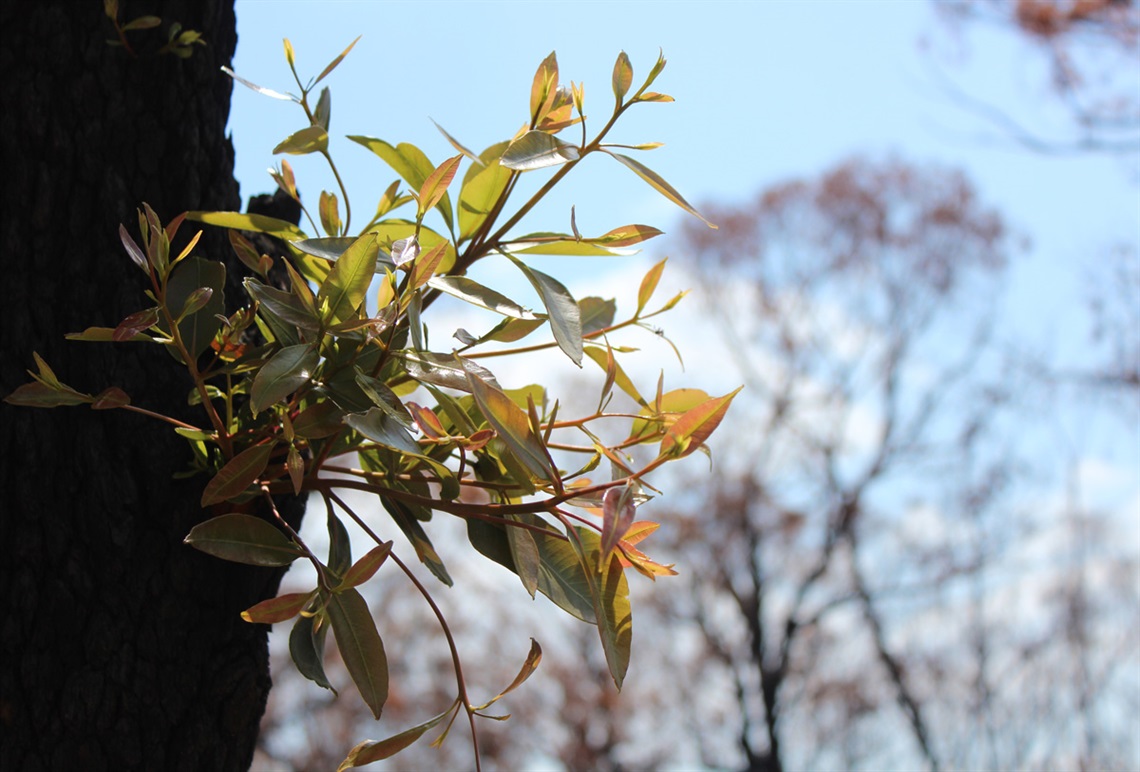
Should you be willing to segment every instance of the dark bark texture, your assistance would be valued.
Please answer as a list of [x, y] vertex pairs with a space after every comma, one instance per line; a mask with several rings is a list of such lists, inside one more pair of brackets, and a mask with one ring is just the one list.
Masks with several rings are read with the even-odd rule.
[[[249, 768], [269, 684], [265, 628], [241, 622], [238, 612], [275, 592], [280, 572], [238, 566], [200, 554], [181, 541], [206, 514], [197, 506], [205, 478], [171, 479], [190, 459], [188, 448], [166, 425], [126, 411], [94, 411], [84, 407], [41, 410], [0, 405], [0, 542], [3, 546], [0, 633], [0, 767], [6, 770], [73, 769], [229, 770]], [[185, 403], [191, 381], [162, 348], [152, 345], [67, 342], [63, 335], [92, 325], [110, 326], [147, 305], [145, 277], [124, 254], [116, 231], [121, 222], [137, 237], [137, 208], [146, 200], [165, 222], [186, 209], [238, 209], [232, 147], [225, 133], [232, 84], [218, 69], [230, 61], [237, 42], [233, 0], [122, 0], [122, 22], [150, 13], [163, 19], [160, 29], [127, 33], [138, 56], [105, 42], [116, 35], [99, 1], [6, 3], [0, 6], [3, 170], [0, 248], [4, 279], [0, 308], [0, 396], [26, 381], [35, 349], [67, 384], [91, 393], [120, 385], [141, 407], [200, 420]], [[157, 52], [172, 21], [203, 32], [207, 43], [187, 59]], [[224, 235], [206, 233], [196, 253], [219, 256], [229, 252]], [[175, 249], [198, 228], [185, 223]]]

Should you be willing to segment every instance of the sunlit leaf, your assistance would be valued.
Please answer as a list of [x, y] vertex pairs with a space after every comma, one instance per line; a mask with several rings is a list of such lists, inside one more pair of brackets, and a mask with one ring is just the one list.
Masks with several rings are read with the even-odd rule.
[[464, 276], [434, 276], [427, 282], [428, 286], [439, 290], [472, 304], [503, 315], [520, 319], [536, 319], [535, 314], [529, 309], [523, 307], [511, 299]]
[[480, 377], [467, 360], [461, 360], [466, 372], [472, 395], [484, 416], [515, 455], [535, 477], [544, 480], [551, 479], [551, 471], [540, 439], [534, 435], [526, 413], [521, 409], [503, 392]]
[[[614, 360], [614, 382], [628, 395], [640, 404], [645, 405], [645, 401], [624, 370], [618, 363]], [[583, 352], [588, 356], [605, 371], [609, 370], [609, 358], [606, 351], [596, 346], [586, 346]]]
[[250, 214], [235, 212], [221, 212], [193, 211], [186, 214], [188, 219], [221, 227], [261, 232], [289, 241], [306, 238], [306, 234], [296, 225], [285, 220], [258, 214]]
[[317, 305], [327, 302], [329, 311], [327, 321], [334, 323], [347, 320], [353, 316], [364, 301], [369, 286], [375, 273], [379, 246], [375, 235], [366, 233], [357, 239], [341, 256], [334, 264], [317, 295]]
[[471, 238], [485, 222], [486, 218], [503, 193], [512, 175], [511, 171], [498, 162], [509, 143], [503, 141], [488, 148], [479, 156], [481, 164], [473, 164], [465, 173], [458, 200], [458, 215], [460, 231], [460, 240]]
[[600, 545], [600, 561], [602, 567], [608, 565], [614, 549], [625, 536], [634, 521], [636, 510], [633, 494], [635, 486], [608, 489], [603, 496], [603, 522]]
[[638, 297], [638, 304], [635, 316], [639, 316], [652, 296], [662, 275], [667, 259], [667, 258], [660, 261], [649, 270], [643, 278], [639, 288]]
[[259, 477], [266, 467], [274, 446], [274, 442], [267, 442], [247, 449], [232, 458], [210, 481], [206, 486], [201, 499], [201, 506], [205, 507], [228, 500], [241, 494]]
[[246, 622], [263, 624], [275, 624], [295, 617], [314, 596], [314, 591], [302, 593], [291, 593], [268, 599], [257, 604], [241, 612], [241, 616]]
[[235, 254], [247, 268], [257, 273], [264, 274], [261, 257], [248, 239], [241, 235], [239, 231], [232, 229], [227, 229], [228, 237], [232, 248]]
[[471, 388], [467, 379], [467, 371], [476, 372], [479, 378], [493, 386], [497, 386], [497, 382], [491, 372], [472, 362], [465, 360], [462, 366], [453, 355], [421, 351], [406, 350], [394, 353], [404, 360], [407, 372], [413, 378], [422, 383], [470, 392]]
[[417, 454], [421, 453], [421, 449], [411, 436], [407, 430], [386, 411], [378, 407], [374, 407], [364, 413], [350, 413], [344, 417], [344, 422], [349, 426], [369, 439], [399, 451]]
[[652, 438], [654, 434], [671, 426], [681, 414], [709, 400], [709, 395], [703, 390], [684, 388], [675, 390], [659, 395], [652, 404], [644, 407], [639, 414], [646, 417], [634, 419], [631, 429], [630, 439]]
[[331, 237], [339, 236], [341, 228], [341, 222], [338, 209], [338, 201], [336, 195], [322, 190], [319, 199], [319, 214], [322, 226], [326, 232]]
[[425, 722], [386, 739], [378, 741], [364, 741], [355, 746], [337, 768], [337, 772], [361, 766], [393, 756], [413, 744], [425, 733], [438, 725], [456, 710], [454, 706]]
[[328, 133], [321, 125], [311, 125], [290, 135], [273, 149], [274, 154], [284, 153], [294, 155], [301, 155], [326, 151], [328, 146]]
[[419, 215], [421, 216], [435, 206], [446, 194], [447, 190], [455, 175], [463, 155], [461, 154], [444, 161], [428, 176], [419, 191]]
[[553, 102], [553, 95], [558, 85], [558, 66], [555, 52], [551, 52], [539, 66], [533, 79], [530, 97], [530, 116], [534, 122], [540, 121]]
[[632, 170], [640, 177], [671, 201], [699, 219], [711, 228], [715, 229], [718, 227], [707, 220], [685, 200], [683, 196], [655, 172], [634, 159], [621, 154], [606, 151], [614, 158]]
[[183, 541], [203, 552], [227, 560], [256, 566], [275, 567], [288, 565], [304, 554], [285, 534], [264, 520], [246, 514], [232, 513], [213, 518], [194, 527]]
[[436, 127], [452, 146], [462, 154], [470, 159], [477, 165], [482, 166], [484, 163], [482, 159], [463, 145], [450, 134], [439, 124], [432, 119], [433, 123]]
[[602, 236], [589, 241], [611, 247], [629, 246], [643, 242], [663, 234], [660, 230], [651, 226], [636, 224], [632, 224], [613, 229]]
[[576, 364], [580, 367], [583, 352], [582, 329], [578, 304], [563, 285], [553, 278], [529, 266], [508, 254], [507, 256], [524, 274], [538, 292], [549, 315], [549, 320], [555, 340], [564, 353]]
[[[613, 557], [602, 566], [600, 572], [593, 570], [586, 571], [601, 639], [608, 666], [616, 686], [620, 690], [628, 668], [632, 638], [632, 618], [628, 584], [618, 558]], [[598, 568], [600, 562], [600, 537], [592, 531], [584, 528], [576, 528], [577, 540], [570, 540], [574, 547], [581, 545], [581, 562], [586, 567]]]
[[220, 69], [236, 81], [249, 88], [257, 92], [275, 99], [286, 101], [301, 102], [298, 98], [290, 94], [278, 92], [267, 88], [261, 87], [235, 74], [233, 70], [226, 66], [222, 66]]
[[250, 297], [258, 301], [260, 313], [272, 315], [282, 323], [313, 333], [319, 328], [319, 319], [294, 295], [266, 285], [251, 277], [244, 280], [243, 284]]
[[[353, 134], [349, 139], [369, 149], [382, 159], [406, 181], [413, 190], [419, 191], [436, 167], [419, 148], [408, 143], [401, 143], [395, 147], [380, 139]], [[453, 225], [453, 214], [449, 200], [443, 198], [439, 204], [439, 210], [449, 228]]]
[[322, 80], [337, 67], [342, 60], [346, 57], [359, 40], [361, 36], [357, 36], [335, 59], [326, 66], [313, 82], [314, 86]]
[[578, 148], [543, 131], [532, 130], [512, 142], [503, 153], [500, 160], [502, 166], [518, 171], [529, 171], [544, 168], [578, 160], [581, 155]]
[[417, 258], [413, 267], [411, 280], [409, 286], [413, 289], [418, 289], [431, 279], [447, 254], [448, 243], [440, 243]]
[[703, 444], [721, 422], [734, 397], [744, 387], [739, 387], [732, 392], [722, 397], [710, 399], [688, 410], [668, 427], [661, 443], [660, 455], [679, 458], [688, 455]]
[[613, 69], [612, 84], [616, 102], [620, 105], [632, 82], [633, 70], [628, 56], [623, 50], [618, 56]]
[[673, 97], [665, 94], [654, 92], [646, 92], [638, 97], [637, 101], [642, 102], [649, 102], [666, 103], [675, 101]]

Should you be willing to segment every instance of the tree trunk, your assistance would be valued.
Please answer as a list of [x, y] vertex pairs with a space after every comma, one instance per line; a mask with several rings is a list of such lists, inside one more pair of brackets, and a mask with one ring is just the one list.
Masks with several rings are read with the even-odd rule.
[[[205, 478], [171, 479], [191, 458], [185, 443], [169, 426], [126, 411], [94, 411], [84, 407], [37, 410], [0, 405], [0, 540], [3, 544], [0, 703], [0, 767], [9, 770], [68, 769], [247, 769], [269, 687], [265, 628], [244, 623], [238, 612], [275, 592], [281, 572], [239, 566], [202, 555], [181, 542], [191, 527], [205, 517], [198, 504]], [[190, 379], [160, 346], [136, 343], [115, 345], [63, 341], [64, 334], [91, 326], [114, 326], [126, 315], [147, 306], [145, 277], [124, 253], [116, 232], [121, 222], [137, 237], [136, 208], [146, 200], [165, 222], [186, 209], [238, 209], [232, 147], [225, 134], [232, 83], [218, 69], [230, 61], [237, 41], [233, 0], [122, 0], [121, 22], [151, 13], [162, 18], [161, 28], [126, 33], [136, 55], [105, 42], [118, 36], [99, 2], [4, 3], [0, 11], [3, 169], [0, 251], [5, 281], [0, 308], [0, 396], [26, 381], [34, 349], [47, 359], [63, 382], [93, 394], [111, 385], [123, 387], [136, 404], [159, 412], [186, 416]], [[172, 22], [203, 33], [205, 41], [186, 59], [158, 51]], [[223, 235], [206, 233], [196, 253], [217, 257], [230, 252]], [[179, 235], [182, 242], [197, 229], [187, 222]]]

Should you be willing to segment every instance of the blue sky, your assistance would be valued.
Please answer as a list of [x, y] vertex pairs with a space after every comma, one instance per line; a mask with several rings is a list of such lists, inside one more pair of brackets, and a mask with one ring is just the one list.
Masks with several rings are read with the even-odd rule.
[[[597, 128], [612, 106], [610, 79], [615, 56], [624, 49], [632, 59], [636, 86], [662, 50], [670, 63], [653, 87], [675, 97], [674, 104], [643, 105], [627, 114], [611, 137], [615, 142], [665, 142], [665, 147], [638, 155], [693, 203], [742, 201], [764, 187], [790, 177], [814, 175], [856, 152], [960, 167], [1014, 228], [1032, 239], [1032, 250], [1010, 270], [1005, 333], [1033, 350], [1059, 351], [1062, 359], [1079, 357], [1086, 348], [1085, 291], [1091, 258], [1116, 241], [1140, 242], [1140, 191], [1133, 170], [1117, 159], [1088, 155], [1045, 157], [1009, 143], [957, 105], [938, 83], [947, 76], [960, 88], [1053, 132], [1058, 114], [1040, 58], [1004, 30], [984, 27], [958, 47], [924, 0], [764, 2], [407, 2], [238, 0], [237, 74], [268, 88], [296, 91], [283, 56], [282, 38], [292, 40], [302, 79], [315, 75], [358, 34], [363, 38], [326, 82], [332, 91], [332, 148], [359, 216], [369, 217], [381, 192], [397, 176], [376, 157], [343, 136], [357, 133], [420, 146], [436, 164], [455, 152], [430, 122], [432, 118], [475, 152], [509, 137], [524, 123], [531, 80], [539, 61], [556, 49], [563, 81], [585, 82], [586, 112]], [[674, 231], [685, 214], [611, 158], [590, 158], [519, 229], [568, 231], [571, 204], [584, 235], [599, 235], [617, 226], [638, 221]], [[236, 87], [230, 118], [243, 197], [273, 189], [265, 169], [278, 161], [271, 148], [306, 122], [297, 106]], [[314, 204], [320, 189], [335, 187], [319, 156], [291, 157], [305, 200]], [[564, 260], [546, 269], [569, 282], [609, 265]], [[668, 235], [649, 244], [647, 258], [658, 259], [669, 250]], [[1136, 448], [1123, 457], [1136, 462]]]

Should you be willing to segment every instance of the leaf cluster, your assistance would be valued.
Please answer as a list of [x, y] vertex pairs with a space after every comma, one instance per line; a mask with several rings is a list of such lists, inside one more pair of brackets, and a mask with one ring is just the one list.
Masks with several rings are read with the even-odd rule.
[[[358, 231], [328, 143], [332, 96], [326, 85], [311, 105], [314, 90], [353, 48], [352, 44], [311, 81], [302, 84], [288, 39], [284, 51], [301, 96], [272, 91], [236, 78], [260, 93], [298, 103], [307, 123], [276, 146], [276, 154], [322, 154], [339, 188], [320, 192], [316, 214], [304, 209], [313, 233], [271, 217], [233, 212], [189, 212], [164, 225], [148, 205], [139, 212], [137, 238], [120, 226], [124, 250], [145, 278], [147, 304], [112, 327], [92, 327], [69, 336], [74, 340], [161, 345], [186, 369], [194, 385], [189, 399], [203, 410], [199, 426], [140, 409], [116, 386], [92, 396], [62, 383], [37, 354], [32, 380], [6, 397], [8, 403], [39, 407], [86, 404], [141, 412], [168, 422], [191, 445], [191, 473], [207, 476], [200, 503], [214, 515], [192, 529], [185, 542], [220, 559], [273, 568], [307, 559], [317, 571], [316, 587], [259, 602], [241, 614], [250, 623], [293, 622], [289, 650], [300, 673], [331, 690], [322, 665], [329, 630], [362, 699], [379, 719], [388, 695], [388, 660], [375, 616], [358, 587], [387, 567], [404, 574], [435, 612], [453, 653], [457, 698], [444, 713], [386, 740], [362, 743], [352, 750], [341, 769], [388, 757], [442, 723], [444, 734], [464, 711], [473, 727], [490, 705], [525, 681], [542, 658], [536, 642], [515, 681], [490, 701], [478, 704], [469, 699], [457, 647], [432, 597], [386, 537], [395, 525], [432, 576], [449, 586], [453, 580], [425, 527], [438, 512], [464, 519], [473, 549], [516, 574], [528, 595], [542, 594], [568, 613], [597, 627], [610, 671], [619, 689], [629, 664], [633, 627], [626, 568], [652, 578], [675, 573], [635, 547], [657, 527], [636, 513], [655, 490], [646, 479], [652, 470], [701, 448], [723, 418], [736, 392], [717, 398], [693, 389], [664, 391], [662, 379], [647, 398], [617, 361], [629, 348], [612, 346], [608, 337], [673, 308], [682, 294], [649, 311], [665, 262], [658, 263], [642, 278], [633, 314], [619, 320], [615, 301], [594, 297], [575, 299], [562, 283], [525, 262], [530, 255], [622, 255], [661, 232], [647, 225], [623, 225], [595, 237], [582, 237], [571, 214], [570, 232], [513, 233], [525, 215], [589, 153], [609, 154], [683, 209], [701, 216], [658, 174], [614, 149], [649, 150], [658, 145], [615, 146], [603, 141], [623, 113], [635, 104], [672, 101], [648, 89], [666, 64], [660, 57], [639, 89], [631, 94], [633, 68], [623, 52], [613, 67], [614, 108], [600, 130], [589, 140], [582, 85], [561, 86], [555, 54], [543, 60], [533, 79], [526, 122], [514, 135], [475, 154], [440, 128], [457, 153], [437, 164], [415, 145], [356, 135], [349, 138], [372, 152], [398, 176], [383, 192], [371, 219]], [[506, 389], [486, 364], [491, 357], [525, 356], [556, 347], [580, 367], [585, 357], [605, 375], [594, 414], [566, 419], [541, 383]], [[229, 229], [230, 246], [252, 275], [244, 281], [248, 303], [230, 316], [224, 313], [225, 264], [193, 254], [200, 230], [180, 250], [173, 247], [186, 220]], [[277, 513], [274, 495], [312, 493], [324, 503], [330, 548], [319, 556]], [[432, 342], [427, 322], [433, 302], [447, 294], [497, 319], [480, 334], [456, 331], [457, 346]], [[501, 260], [519, 270], [534, 289], [542, 308], [536, 311], [465, 274], [484, 258]], [[271, 234], [288, 244], [287, 285], [269, 280], [273, 259], [257, 252], [243, 230]], [[373, 494], [387, 521], [356, 512], [340, 495], [348, 489]], [[554, 171], [538, 192], [517, 206], [511, 197], [522, 174]], [[272, 176], [289, 195], [300, 201], [291, 166], [284, 159]], [[372, 542], [356, 559], [343, 517], [353, 520]], [[630, 425], [624, 439], [606, 444], [600, 426], [617, 422]], [[656, 456], [638, 465], [631, 450], [644, 443], [658, 446]], [[636, 405], [635, 413], [609, 409], [617, 389]], [[249, 514], [253, 500], [263, 500], [267, 518]], [[558, 136], [570, 128], [582, 132], [576, 143]]]

